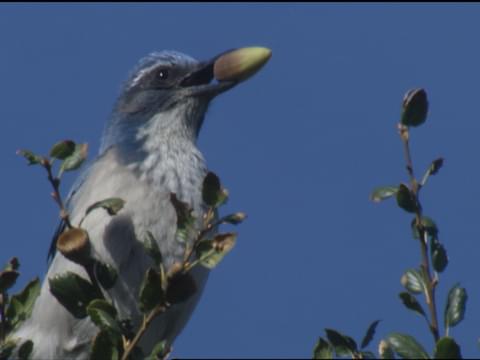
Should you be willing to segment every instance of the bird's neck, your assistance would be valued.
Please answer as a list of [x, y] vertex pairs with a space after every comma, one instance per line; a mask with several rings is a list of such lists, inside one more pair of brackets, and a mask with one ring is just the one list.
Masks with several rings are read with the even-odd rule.
[[196, 134], [192, 127], [186, 126], [187, 121], [200, 121], [196, 119], [190, 119], [180, 118], [184, 113], [177, 109], [170, 112], [156, 114], [148, 121], [137, 128], [133, 141], [125, 141], [117, 144], [122, 162], [141, 180], [170, 192], [176, 193], [179, 199], [188, 203], [196, 209], [201, 205], [201, 187], [206, 171], [206, 166], [204, 158], [196, 146]]

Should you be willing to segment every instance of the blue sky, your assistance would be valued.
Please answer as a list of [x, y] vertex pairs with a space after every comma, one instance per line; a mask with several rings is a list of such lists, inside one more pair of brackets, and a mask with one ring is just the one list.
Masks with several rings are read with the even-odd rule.
[[[97, 153], [101, 133], [121, 83], [139, 58], [154, 50], [175, 49], [204, 60], [230, 48], [259, 45], [273, 49], [272, 59], [258, 75], [214, 100], [198, 141], [210, 168], [219, 175], [232, 196], [224, 211], [244, 210], [250, 216], [239, 228], [238, 245], [212, 274], [200, 304], [174, 347], [174, 357], [310, 357], [314, 344], [325, 328], [335, 328], [360, 340], [371, 320], [382, 319], [371, 349], [375, 349], [381, 337], [395, 330], [417, 336], [430, 352], [433, 344], [422, 317], [403, 308], [398, 296], [402, 271], [420, 265], [419, 245], [410, 236], [410, 215], [397, 208], [394, 201], [374, 205], [368, 198], [373, 187], [407, 182], [401, 143], [396, 132], [402, 97], [409, 88], [425, 87], [431, 104], [427, 123], [412, 132], [413, 162], [419, 176], [435, 157], [444, 156], [446, 165], [421, 193], [425, 213], [435, 219], [451, 261], [437, 290], [438, 312], [442, 315], [447, 290], [459, 280], [469, 293], [465, 320], [450, 332], [462, 346], [464, 356], [478, 356], [480, 304], [479, 283], [479, 236], [476, 226], [480, 215], [479, 120], [480, 51], [478, 45], [480, 5], [458, 4], [419, 5], [415, 4], [304, 4], [239, 4], [41, 5], [2, 5], [0, 9], [0, 116], [3, 128], [0, 144], [2, 219], [2, 263], [15, 254], [23, 262], [20, 284], [46, 271], [46, 254], [58, 217], [43, 170], [28, 166], [14, 153], [19, 147], [45, 153], [55, 141], [69, 138], [90, 143], [91, 155]], [[63, 190], [65, 194], [76, 176], [68, 174]]]

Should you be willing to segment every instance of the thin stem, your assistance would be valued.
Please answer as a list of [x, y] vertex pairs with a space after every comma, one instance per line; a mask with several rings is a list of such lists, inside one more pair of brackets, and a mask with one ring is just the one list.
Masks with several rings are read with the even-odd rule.
[[43, 165], [47, 171], [48, 179], [52, 186], [54, 191], [53, 190], [52, 196], [58, 205], [60, 209], [60, 216], [65, 222], [68, 228], [72, 228], [68, 213], [63, 203], [59, 190], [59, 186], [60, 182], [59, 178], [55, 178], [52, 173], [52, 168], [50, 162], [46, 161]]
[[415, 183], [416, 181], [413, 170], [413, 163], [411, 157], [409, 145], [409, 133], [408, 128], [400, 124], [399, 125], [399, 130], [400, 136], [402, 140], [405, 158], [406, 159], [407, 169], [408, 174], [412, 183]]
[[403, 145], [407, 171], [410, 179], [411, 189], [417, 205], [415, 213], [416, 221], [416, 227], [420, 235], [420, 242], [422, 261], [422, 268], [424, 269], [428, 282], [425, 296], [430, 314], [430, 320], [429, 327], [436, 343], [439, 338], [439, 330], [435, 298], [435, 291], [436, 281], [431, 275], [428, 253], [428, 244], [427, 233], [422, 224], [422, 209], [419, 198], [419, 193], [421, 186], [417, 181], [414, 175], [413, 166], [409, 144], [409, 128], [399, 123], [399, 132]]
[[183, 268], [183, 272], [186, 273], [192, 269], [194, 267], [205, 259], [211, 256], [216, 251], [212, 249], [202, 256], [198, 258], [197, 258], [191, 262], [188, 262], [184, 264]]
[[157, 305], [146, 317], [145, 316], [140, 328], [131, 342], [129, 342], [122, 356], [121, 360], [127, 360], [129, 356], [148, 328], [148, 327], [155, 317], [162, 313], [166, 310], [166, 307], [162, 305]]
[[[163, 305], [158, 305], [145, 317], [138, 331], [132, 341], [127, 343], [125, 350], [122, 356], [121, 360], [126, 360], [148, 328], [153, 319], [160, 314], [166, 311], [167, 306]], [[192, 262], [190, 262], [197, 245], [201, 240], [214, 226], [217, 226], [221, 223], [218, 221], [212, 224], [206, 224], [205, 227], [202, 231], [199, 231], [193, 243], [190, 247], [186, 249], [184, 256], [184, 260], [182, 264], [182, 268], [179, 270], [185, 273], [191, 270], [201, 259], [197, 259]], [[212, 210], [212, 208], [210, 208], [207, 214], [207, 218], [209, 217]]]
[[[195, 266], [196, 266], [201, 259], [197, 259], [191, 262], [190, 261], [198, 244], [209, 231], [222, 223], [221, 219], [211, 223], [207, 223], [212, 217], [213, 208], [209, 208], [205, 218], [204, 229], [199, 231], [192, 245], [185, 250], [182, 266], [179, 270], [185, 273], [191, 270]], [[144, 319], [138, 331], [132, 341], [127, 343], [123, 354], [121, 360], [127, 360], [128, 357], [142, 337], [155, 317], [167, 310], [167, 307], [164, 303], [155, 307]]]
[[[184, 258], [184, 263], [188, 265], [195, 249], [198, 244], [209, 231], [213, 228], [221, 224], [221, 220], [217, 220], [216, 222], [212, 223], [205, 223], [204, 226], [203, 230], [201, 230], [198, 234], [191, 247], [188, 248], [185, 253]], [[207, 213], [206, 216], [207, 222], [210, 217], [211, 217], [211, 213], [213, 210], [213, 208], [209, 208]]]
[[193, 244], [186, 249], [184, 256], [184, 264], [188, 264], [190, 261], [188, 260], [192, 257], [193, 253], [194, 249], [195, 251], [196, 244], [198, 237], [197, 238], [193, 243]]
[[422, 179], [420, 184], [421, 184], [422, 188], [426, 184], [429, 177], [431, 175], [430, 170], [429, 168], [425, 173]]
[[431, 324], [430, 325], [430, 329], [434, 338], [435, 342], [437, 342], [439, 338], [439, 329], [437, 315], [435, 299], [435, 284], [430, 271], [430, 267], [428, 254], [427, 235], [426, 231], [422, 230], [423, 233], [420, 241], [421, 245], [422, 259], [422, 266], [425, 270], [428, 280], [426, 302], [428, 306], [430, 313]]

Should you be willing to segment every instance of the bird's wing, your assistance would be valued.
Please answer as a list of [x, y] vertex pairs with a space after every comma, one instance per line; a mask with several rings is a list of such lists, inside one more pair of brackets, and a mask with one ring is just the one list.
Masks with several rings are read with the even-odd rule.
[[52, 238], [51, 242], [47, 256], [47, 263], [49, 267], [50, 265], [52, 260], [55, 255], [56, 251], [56, 242], [58, 238], [63, 232], [64, 231], [66, 226], [66, 222], [63, 220], [61, 220], [58, 225], [56, 229]]

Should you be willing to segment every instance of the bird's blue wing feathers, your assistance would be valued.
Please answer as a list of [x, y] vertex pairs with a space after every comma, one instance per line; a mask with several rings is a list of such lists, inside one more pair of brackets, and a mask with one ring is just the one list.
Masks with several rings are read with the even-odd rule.
[[56, 251], [56, 242], [61, 233], [65, 230], [66, 224], [64, 220], [61, 220], [55, 231], [51, 241], [47, 257], [47, 262], [48, 266], [50, 265], [55, 255]]

